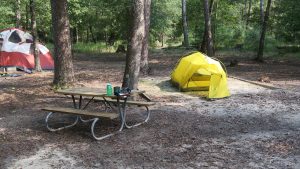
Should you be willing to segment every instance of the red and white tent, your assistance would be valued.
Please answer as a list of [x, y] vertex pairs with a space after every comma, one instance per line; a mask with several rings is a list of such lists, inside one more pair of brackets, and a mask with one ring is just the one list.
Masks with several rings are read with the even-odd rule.
[[[32, 36], [28, 33], [16, 28], [10, 28], [0, 31], [0, 67], [17, 67], [29, 69], [33, 69], [35, 65], [34, 63], [33, 46], [32, 48], [33, 40]], [[43, 70], [50, 69], [54, 69], [54, 62], [52, 57], [51, 56], [49, 51], [44, 45], [38, 44], [37, 47], [38, 47], [41, 66]]]

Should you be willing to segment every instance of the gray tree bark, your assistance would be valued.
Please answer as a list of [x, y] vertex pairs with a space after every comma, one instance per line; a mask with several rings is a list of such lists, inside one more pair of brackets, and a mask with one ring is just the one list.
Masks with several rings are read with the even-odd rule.
[[[201, 44], [199, 48], [200, 51], [204, 53], [207, 53], [207, 47], [206, 49], [207, 44], [206, 39], [207, 27], [205, 26], [203, 35]], [[215, 2], [214, 0], [210, 0], [209, 9], [209, 16], [211, 19], [213, 8], [214, 2]]]
[[130, 34], [127, 50], [126, 59], [126, 64], [125, 71], [123, 79], [123, 83], [122, 86], [124, 87], [128, 87], [131, 89], [137, 89], [138, 87], [138, 82], [140, 70], [141, 53], [142, 53], [143, 42], [145, 35], [145, 31], [144, 10], [145, 4], [144, 0], [133, 0], [132, 13], [132, 26], [129, 28], [131, 29]]
[[254, 59], [260, 62], [263, 62], [264, 61], [263, 56], [264, 47], [265, 35], [267, 30], [267, 26], [269, 17], [270, 7], [271, 9], [271, 4], [272, 0], [268, 0], [267, 2], [267, 6], [264, 18], [264, 21], [262, 27], [260, 40], [258, 53], [256, 59]]
[[21, 4], [20, 0], [16, 0], [16, 8], [15, 12], [16, 18], [16, 28], [20, 28], [21, 26], [21, 9], [20, 8]]
[[263, 25], [264, 19], [264, 0], [260, 0], [260, 13], [261, 25]]
[[212, 31], [211, 26], [211, 19], [209, 9], [209, 5], [208, 0], [204, 0], [204, 11], [205, 21], [206, 37], [205, 35], [206, 43], [207, 55], [211, 57], [214, 56], [213, 45]]
[[35, 10], [35, 4], [34, 0], [30, 0], [29, 3], [30, 1], [30, 6], [31, 22], [31, 27], [33, 39], [33, 45], [32, 43], [33, 49], [34, 58], [35, 66], [35, 71], [39, 72], [43, 71], [42, 70], [40, 62], [39, 54], [39, 50], [37, 46], [38, 44], [38, 38], [36, 25]]
[[151, 0], [143, 0], [145, 1], [144, 8], [144, 12], [145, 30], [145, 36], [143, 40], [142, 54], [141, 57], [141, 72], [145, 74], [148, 74], [149, 66], [148, 62], [149, 56], [149, 37], [150, 23], [151, 5]]
[[52, 23], [53, 30], [54, 48], [54, 60], [55, 64], [54, 77], [53, 83], [56, 88], [61, 88], [66, 87], [70, 85], [75, 81], [73, 67], [71, 47], [70, 30], [67, 8], [67, 0], [51, 0]]
[[252, 1], [253, 0], [249, 0], [248, 13], [247, 12], [246, 25], [246, 29], [248, 26], [251, 15]]
[[187, 49], [189, 47], [189, 43], [188, 30], [187, 16], [186, 5], [186, 0], [182, 0], [182, 17], [183, 29], [184, 41], [184, 45]]
[[204, 53], [207, 53], [206, 46], [206, 33], [207, 31], [205, 26], [204, 31], [201, 44], [199, 50]]

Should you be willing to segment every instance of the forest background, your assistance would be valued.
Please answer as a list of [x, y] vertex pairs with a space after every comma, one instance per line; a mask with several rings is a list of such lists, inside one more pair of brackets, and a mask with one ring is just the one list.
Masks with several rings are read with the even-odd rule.
[[[125, 0], [68, 0], [68, 8], [73, 46], [73, 50], [77, 52], [114, 52], [119, 45], [126, 46], [128, 37], [128, 26], [131, 1]], [[227, 50], [258, 51], [259, 43], [262, 21], [261, 20], [262, 15], [260, 5], [263, 4], [264, 11], [267, 1], [253, 0], [215, 0], [211, 8], [212, 30], [215, 50]], [[265, 51], [268, 52], [280, 50], [281, 52], [298, 52], [300, 39], [300, 1], [288, 0], [274, 0], [271, 5], [270, 13], [265, 42]], [[157, 48], [175, 46], [181, 46], [183, 42], [182, 5], [181, 0], [152, 0], [150, 34], [150, 47]], [[198, 48], [202, 41], [205, 25], [203, 6], [203, 1], [197, 0], [186, 0], [189, 43], [191, 48]], [[10, 27], [15, 27], [16, 19], [16, 8], [20, 8], [21, 26], [24, 30], [30, 30], [30, 10], [28, 1], [19, 1], [19, 7], [14, 0], [3, 0], [0, 7], [1, 14], [0, 23], [0, 30]], [[46, 43], [48, 47], [52, 48], [52, 35], [51, 12], [50, 1], [46, 0], [35, 0], [36, 12], [37, 28], [40, 41]]]

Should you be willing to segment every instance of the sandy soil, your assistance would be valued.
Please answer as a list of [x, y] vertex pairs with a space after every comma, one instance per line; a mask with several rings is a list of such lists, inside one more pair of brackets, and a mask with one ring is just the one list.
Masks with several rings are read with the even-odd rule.
[[[157, 101], [157, 105], [153, 107], [150, 121], [140, 127], [125, 130], [121, 133], [110, 138], [100, 141], [93, 140], [90, 134], [89, 124], [80, 124], [70, 129], [57, 132], [47, 132], [44, 122], [46, 114], [39, 109], [49, 104], [64, 105], [72, 105], [69, 98], [53, 93], [51, 85], [53, 73], [47, 72], [32, 75], [24, 74], [20, 77], [10, 78], [0, 77], [0, 168], [40, 168], [163, 168], [300, 168], [300, 66], [299, 62], [269, 60], [263, 64], [258, 64], [248, 60], [241, 60], [238, 66], [227, 68], [230, 75], [256, 82], [260, 76], [266, 75], [270, 77], [271, 83], [265, 84], [279, 89], [272, 89], [230, 78], [228, 80], [230, 91], [232, 96], [226, 99], [208, 100], [203, 97], [203, 93], [180, 93], [170, 85], [168, 77], [181, 54], [170, 53], [163, 51], [158, 51], [152, 54], [150, 76], [141, 77], [140, 89], [146, 90], [149, 96]], [[98, 55], [82, 55], [76, 55], [74, 62], [77, 81], [76, 85], [81, 86], [105, 88], [105, 82], [110, 82], [115, 86], [121, 83], [125, 59], [123, 55], [108, 54]], [[134, 112], [129, 121], [135, 122], [139, 117], [136, 113], [137, 109], [130, 109]], [[105, 132], [105, 129], [99, 127], [98, 133]]]

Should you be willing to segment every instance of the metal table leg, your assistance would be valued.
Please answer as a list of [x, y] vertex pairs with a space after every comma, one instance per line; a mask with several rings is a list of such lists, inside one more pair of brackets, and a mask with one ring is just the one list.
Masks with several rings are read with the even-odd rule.
[[145, 106], [147, 114], [146, 118], [141, 122], [137, 123], [133, 125], [128, 125], [126, 121], [125, 123], [125, 127], [127, 128], [130, 128], [138, 126], [144, 123], [148, 122], [148, 121], [150, 117], [150, 111], [148, 107], [149, 106]]
[[95, 138], [97, 140], [101, 140], [107, 138], [116, 134], [121, 131], [122, 131], [122, 130], [124, 126], [124, 124], [119, 127], [121, 128], [117, 131], [113, 132], [112, 133], [97, 137], [95, 134], [94, 130], [95, 128], [96, 123], [101, 120], [99, 118], [95, 118], [92, 120], [94, 120], [91, 127], [91, 131], [93, 138]]
[[124, 101], [122, 105], [120, 101], [120, 96], [118, 96], [117, 99], [117, 105], [118, 109], [121, 122], [121, 126], [119, 130], [120, 131], [122, 131], [124, 127], [126, 124], [126, 107], [127, 97], [124, 97]]
[[68, 128], [72, 127], [76, 125], [79, 119], [79, 118], [77, 115], [75, 122], [69, 125], [62, 127], [54, 129], [56, 128], [53, 128], [49, 127], [48, 121], [51, 115], [55, 113], [51, 112], [49, 113], [47, 114], [49, 115], [47, 115], [45, 120], [47, 129], [50, 131], [57, 131]]

